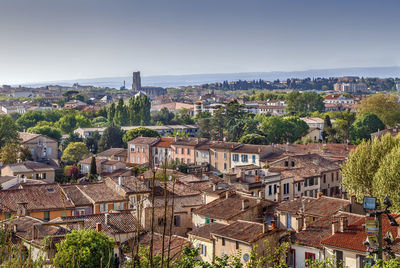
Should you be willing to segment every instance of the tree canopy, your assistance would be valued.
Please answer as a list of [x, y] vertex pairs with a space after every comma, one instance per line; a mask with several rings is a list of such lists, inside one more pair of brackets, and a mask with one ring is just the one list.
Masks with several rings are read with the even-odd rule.
[[357, 107], [358, 113], [362, 114], [371, 113], [376, 114], [384, 124], [390, 127], [396, 127], [400, 122], [400, 104], [396, 95], [390, 94], [375, 94], [371, 96], [363, 99], [362, 99], [360, 103]]
[[48, 126], [43, 125], [45, 126], [38, 126], [32, 127], [27, 130], [27, 132], [32, 133], [41, 134], [47, 136], [56, 140], [59, 141], [61, 140], [62, 135], [61, 131], [57, 128], [53, 127], [46, 125]]
[[90, 152], [84, 142], [70, 142], [64, 151], [61, 159], [64, 161], [70, 161], [76, 163], [81, 160], [85, 156]]
[[16, 143], [19, 141], [19, 134], [17, 128], [17, 127], [11, 117], [7, 115], [1, 114], [0, 117], [0, 147], [7, 145], [5, 144]]
[[377, 115], [368, 113], [367, 113], [360, 115], [354, 122], [351, 126], [350, 130], [350, 134], [352, 139], [354, 143], [359, 143], [361, 140], [366, 139], [370, 139], [370, 134], [379, 130], [381, 130], [385, 128], [383, 122], [379, 119]]
[[53, 263], [56, 267], [83, 267], [92, 268], [112, 266], [114, 241], [106, 235], [95, 230], [89, 230], [83, 229], [81, 230], [74, 230], [65, 236], [65, 240], [57, 244], [56, 243], [57, 251]]
[[155, 130], [143, 127], [137, 127], [126, 132], [123, 136], [123, 141], [126, 143], [136, 138], [141, 136], [146, 137], [160, 137], [160, 134]]
[[105, 129], [98, 143], [98, 151], [102, 152], [103, 151], [108, 149], [112, 147], [117, 148], [123, 147], [123, 139], [122, 141], [123, 132], [120, 127], [113, 125], [111, 125]]

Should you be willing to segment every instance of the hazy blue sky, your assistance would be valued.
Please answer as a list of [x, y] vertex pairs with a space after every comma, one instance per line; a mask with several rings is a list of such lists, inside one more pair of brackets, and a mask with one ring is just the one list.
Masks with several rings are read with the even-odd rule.
[[30, 82], [65, 79], [103, 77], [128, 75], [135, 70], [141, 70], [144, 75], [271, 71], [287, 71], [341, 67], [386, 66], [398, 66], [400, 61], [400, 1], [338, 0], [159, 0], [0, 0], [0, 83]]

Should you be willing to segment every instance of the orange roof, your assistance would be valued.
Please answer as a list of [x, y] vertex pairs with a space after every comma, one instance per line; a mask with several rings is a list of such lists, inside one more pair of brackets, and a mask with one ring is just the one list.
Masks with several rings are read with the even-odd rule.
[[170, 148], [171, 146], [171, 144], [174, 140], [174, 138], [170, 137], [161, 137], [160, 140], [155, 146], [156, 147]]

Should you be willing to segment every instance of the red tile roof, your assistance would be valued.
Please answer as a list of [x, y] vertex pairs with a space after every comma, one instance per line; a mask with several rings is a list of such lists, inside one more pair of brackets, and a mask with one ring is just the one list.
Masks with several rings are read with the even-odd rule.
[[155, 147], [170, 148], [171, 146], [172, 141], [173, 143], [174, 138], [168, 137], [161, 137], [159, 141], [155, 146]]
[[[361, 225], [365, 224], [367, 217], [365, 217], [350, 225], [342, 232], [338, 232], [323, 240], [322, 240], [321, 244], [326, 246], [330, 246], [363, 252], [367, 251], [367, 247], [363, 243], [366, 239], [368, 235], [365, 231], [364, 227]], [[391, 226], [386, 216], [382, 216], [382, 225], [383, 234], [384, 236], [390, 229], [395, 239], [398, 235], [398, 231], [397, 227]], [[393, 216], [398, 219], [399, 215], [398, 214]], [[367, 219], [373, 219], [372, 217]], [[386, 244], [384, 241], [384, 245]]]

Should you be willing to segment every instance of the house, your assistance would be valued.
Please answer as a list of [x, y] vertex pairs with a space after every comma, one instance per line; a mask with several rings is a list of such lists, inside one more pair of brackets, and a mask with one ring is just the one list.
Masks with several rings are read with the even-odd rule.
[[303, 118], [299, 118], [303, 121], [310, 127], [308, 128], [320, 128], [318, 129], [323, 130], [324, 126], [324, 119], [323, 119], [316, 117], [301, 117]]
[[7, 164], [1, 168], [1, 172], [2, 176], [17, 176], [23, 179], [25, 178], [38, 180], [49, 183], [53, 183], [55, 180], [55, 168], [52, 166], [37, 162], [29, 161], [26, 161], [13, 164]]
[[23, 114], [26, 112], [26, 108], [23, 106], [1, 106], [1, 111], [6, 114], [16, 113]]
[[175, 114], [180, 110], [182, 109], [186, 109], [188, 110], [190, 115], [193, 116], [194, 109], [194, 105], [180, 102], [168, 102], [170, 103], [156, 104], [151, 106], [151, 112], [157, 112], [164, 108], [166, 108], [171, 112]]
[[211, 146], [215, 144], [217, 142], [215, 141], [211, 141], [209, 140], [195, 147], [195, 164], [198, 165], [207, 164], [208, 166], [211, 162], [210, 157], [210, 152]]
[[28, 147], [32, 155], [33, 161], [41, 162], [45, 162], [45, 163], [54, 165], [58, 165], [59, 161], [58, 160], [58, 142], [55, 140], [44, 135], [24, 132], [19, 132], [19, 136], [21, 140], [20, 145]]
[[371, 133], [371, 139], [378, 138], [380, 138], [388, 133], [394, 137], [395, 137], [400, 133], [400, 129], [396, 128], [387, 128], [389, 129], [379, 130], [377, 132]]
[[[346, 218], [341, 218], [337, 221], [331, 223], [332, 235], [320, 242], [324, 246], [325, 252], [325, 257], [329, 257], [333, 259], [338, 263], [343, 263], [343, 267], [364, 267], [365, 263], [364, 262], [366, 256], [367, 247], [364, 243], [366, 240], [368, 235], [365, 231], [364, 225], [368, 219], [372, 219], [374, 218], [364, 217], [350, 224]], [[399, 235], [398, 231], [398, 227], [391, 226], [387, 217], [382, 217], [382, 233], [384, 235], [390, 230], [397, 241], [395, 247], [398, 247], [398, 240]], [[399, 222], [399, 214], [395, 215], [391, 215], [395, 218], [396, 222]], [[387, 245], [386, 241], [383, 241], [383, 246]]]
[[269, 211], [274, 207], [275, 203], [264, 199], [242, 196], [236, 193], [231, 194], [227, 191], [224, 197], [214, 200], [199, 208], [194, 210], [193, 211], [192, 221], [193, 227], [199, 227], [214, 222], [225, 224], [229, 224], [239, 219], [248, 220], [264, 219], [267, 221], [271, 221]]
[[74, 205], [63, 192], [61, 187], [57, 184], [41, 184], [37, 185], [25, 185], [21, 188], [17, 189], [1, 190], [0, 193], [0, 219], [6, 219], [18, 215], [29, 215], [32, 217], [48, 221], [63, 215], [67, 216], [71, 215], [74, 209]]
[[231, 165], [231, 160], [232, 156], [231, 155], [231, 151], [244, 145], [239, 143], [233, 142], [217, 142], [210, 147], [210, 164], [212, 169], [218, 171], [223, 172], [227, 172], [232, 168]]
[[[123, 177], [131, 176], [131, 170], [126, 168], [126, 163], [121, 161], [115, 160], [109, 160], [106, 158], [100, 158], [96, 157], [95, 159], [96, 163], [96, 173], [102, 177], [106, 177], [107, 176], [111, 177], [116, 176], [125, 176]], [[80, 161], [79, 162], [79, 163], [81, 167], [81, 173], [83, 174], [87, 174], [90, 172], [91, 166], [92, 157], [89, 157], [85, 159]]]
[[72, 184], [73, 185], [61, 185], [62, 190], [65, 196], [67, 196], [74, 206], [71, 216], [76, 216], [93, 214], [94, 208], [92, 201], [90, 200], [88, 196], [84, 194], [84, 192], [79, 189], [76, 185]]
[[307, 259], [317, 260], [321, 260], [325, 259], [325, 254], [324, 247], [321, 242], [332, 235], [332, 222], [342, 221], [347, 220], [348, 224], [352, 224], [365, 216], [362, 215], [340, 211], [331, 216], [322, 217], [308, 224], [304, 220], [299, 222], [304, 225], [299, 227], [299, 232], [293, 232], [291, 237], [292, 241], [289, 251], [290, 252], [289, 259], [289, 267], [304, 267]]
[[322, 141], [323, 137], [322, 138], [322, 133], [321, 129], [317, 128], [310, 128], [309, 127], [308, 132], [305, 136], [302, 137], [302, 141], [308, 142], [306, 141], [318, 142]]
[[[55, 257], [56, 251], [56, 244], [63, 240], [68, 231], [62, 227], [49, 225], [43, 220], [26, 215], [21, 215], [18, 217], [10, 218], [1, 222], [5, 230], [9, 230], [13, 236], [12, 243], [22, 243], [23, 247], [22, 250], [26, 252], [32, 260], [38, 260], [39, 257], [43, 257], [45, 262]], [[48, 237], [52, 237], [48, 241], [48, 246], [44, 248], [43, 244]]]
[[51, 221], [52, 226], [61, 226], [69, 231], [84, 229], [94, 229], [105, 234], [110, 237], [115, 241], [114, 253], [120, 256], [119, 246], [127, 241], [131, 240], [138, 235], [138, 229], [144, 230], [139, 226], [140, 224], [131, 211], [123, 211], [121, 212], [100, 214], [96, 214], [75, 216], [59, 217]]
[[[173, 142], [174, 138], [168, 137], [161, 137], [159, 141], [152, 147], [152, 151], [153, 161], [154, 165], [158, 166], [164, 163], [166, 158], [167, 162], [168, 162], [172, 160], [172, 156], [171, 143]], [[164, 157], [168, 156], [167, 157], [167, 158]]]
[[69, 101], [64, 104], [64, 108], [69, 109], [77, 109], [79, 110], [87, 106], [87, 103], [83, 102], [79, 100], [71, 100]]
[[301, 230], [303, 226], [308, 226], [308, 224], [320, 218], [333, 215], [339, 211], [354, 213], [362, 215], [364, 214], [361, 204], [356, 203], [354, 198], [347, 200], [320, 195], [318, 198], [306, 197], [298, 198], [292, 201], [288, 201], [282, 202], [276, 207], [276, 211], [278, 220], [278, 226], [279, 228], [297, 231]]
[[124, 162], [126, 162], [127, 158], [127, 149], [123, 148], [111, 148], [109, 149], [104, 151], [96, 154], [96, 158], [101, 159], [114, 160]]
[[152, 165], [151, 161], [150, 160], [152, 159], [151, 154], [152, 147], [157, 144], [160, 140], [160, 138], [156, 137], [140, 137], [128, 142], [128, 158], [127, 162], [131, 164], [141, 165], [144, 164], [148, 164]]
[[188, 165], [196, 163], [196, 157], [195, 148], [207, 142], [207, 139], [193, 138], [177, 138], [177, 137], [172, 141], [171, 146], [171, 151], [172, 153], [171, 158], [177, 162]]
[[19, 188], [20, 185], [24, 185], [41, 184], [47, 184], [45, 183], [47, 182], [33, 179], [27, 179], [26, 177], [22, 178], [19, 176], [0, 176], [0, 180], [1, 190], [11, 189], [15, 189]]
[[221, 257], [225, 255], [235, 256], [240, 253], [240, 260], [242, 264], [246, 264], [250, 259], [253, 249], [260, 257], [271, 254], [270, 249], [278, 245], [279, 241], [287, 236], [286, 231], [275, 227], [274, 224], [270, 225], [267, 223], [262, 223], [238, 220], [228, 225], [217, 229], [211, 233], [214, 240], [214, 252], [215, 256]]
[[219, 223], [213, 221], [212, 223], [196, 228], [188, 233], [188, 238], [193, 246], [199, 249], [199, 257], [202, 261], [206, 261], [210, 263], [214, 261], [215, 256], [214, 247], [214, 242], [213, 238], [212, 233], [227, 225]]

